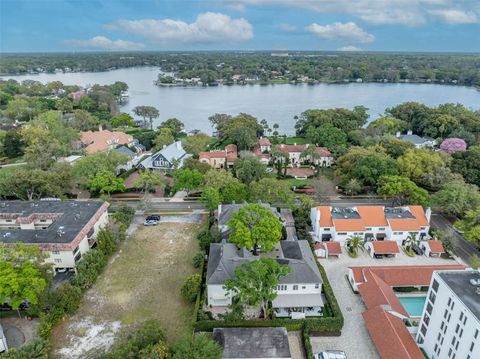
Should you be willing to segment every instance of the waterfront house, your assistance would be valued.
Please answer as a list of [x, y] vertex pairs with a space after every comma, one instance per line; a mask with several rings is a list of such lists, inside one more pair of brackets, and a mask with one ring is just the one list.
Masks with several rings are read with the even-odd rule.
[[138, 166], [138, 168], [148, 170], [156, 171], [160, 171], [166, 173], [174, 169], [181, 168], [185, 159], [191, 157], [186, 152], [183, 147], [181, 141], [177, 141], [167, 146], [166, 146], [161, 150], [143, 160]]

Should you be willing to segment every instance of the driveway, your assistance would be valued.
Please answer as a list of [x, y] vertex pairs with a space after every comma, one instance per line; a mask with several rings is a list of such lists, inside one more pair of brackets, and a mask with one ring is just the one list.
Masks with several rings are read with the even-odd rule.
[[342, 247], [343, 252], [339, 259], [335, 258], [321, 259], [320, 262], [325, 268], [334, 292], [345, 320], [345, 324], [340, 337], [311, 337], [311, 341], [314, 352], [319, 352], [325, 350], [341, 350], [345, 351], [349, 359], [377, 359], [379, 356], [370, 337], [363, 320], [362, 314], [366, 309], [359, 294], [354, 294], [351, 289], [345, 277], [348, 272], [348, 267], [353, 266], [373, 266], [396, 265], [409, 265], [458, 264], [453, 260], [449, 260], [441, 258], [429, 258], [424, 256], [408, 257], [402, 252], [395, 258], [375, 259], [364, 253], [360, 253], [358, 258], [350, 258]]

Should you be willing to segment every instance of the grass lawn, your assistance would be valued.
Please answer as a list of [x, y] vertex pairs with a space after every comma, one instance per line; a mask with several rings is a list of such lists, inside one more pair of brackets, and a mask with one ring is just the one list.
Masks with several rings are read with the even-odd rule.
[[303, 186], [312, 185], [312, 179], [304, 179], [304, 180], [292, 178], [287, 178], [289, 179], [284, 179], [289, 183], [291, 187], [298, 187]]
[[69, 358], [73, 357], [94, 358], [108, 350], [119, 336], [123, 336], [137, 324], [149, 319], [156, 319], [162, 324], [169, 345], [181, 336], [191, 333], [191, 319], [193, 312], [193, 304], [186, 303], [180, 296], [180, 289], [186, 277], [196, 271], [191, 264], [191, 259], [198, 250], [196, 235], [200, 228], [200, 224], [175, 223], [163, 223], [153, 227], [140, 227], [134, 235], [120, 246], [118, 253], [114, 255], [105, 271], [98, 279], [94, 287], [85, 294], [80, 308], [75, 315], [69, 318], [55, 329], [51, 337], [53, 343], [52, 358]]
[[305, 138], [301, 137], [300, 137], [286, 137], [283, 143], [287, 144], [292, 145], [296, 143], [297, 145], [306, 144], [310, 142]]

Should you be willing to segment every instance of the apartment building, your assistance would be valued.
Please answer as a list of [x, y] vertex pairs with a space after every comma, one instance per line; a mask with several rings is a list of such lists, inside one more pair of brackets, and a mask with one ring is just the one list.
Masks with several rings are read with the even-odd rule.
[[368, 241], [376, 241], [389, 240], [396, 241], [398, 245], [402, 245], [409, 235], [413, 233], [417, 239], [423, 240], [427, 240], [429, 237], [431, 211], [428, 207], [425, 211], [422, 206], [415, 205], [400, 207], [370, 206], [346, 207], [317, 206], [311, 209], [311, 219], [315, 238], [317, 242], [328, 241], [337, 241], [343, 243], [349, 238], [353, 236], [359, 236]]
[[24, 243], [28, 245], [35, 245], [48, 254], [46, 261], [53, 264], [55, 270], [75, 269], [76, 264], [96, 243], [96, 237], [100, 229], [108, 224], [108, 203], [103, 201], [69, 201], [49, 200], [47, 201], [0, 201], [0, 242], [8, 245], [16, 243]]
[[465, 270], [463, 271], [440, 271], [434, 272], [419, 326], [419, 330], [416, 337], [417, 343], [426, 353], [430, 359], [469, 359], [480, 358], [480, 272], [476, 270]]

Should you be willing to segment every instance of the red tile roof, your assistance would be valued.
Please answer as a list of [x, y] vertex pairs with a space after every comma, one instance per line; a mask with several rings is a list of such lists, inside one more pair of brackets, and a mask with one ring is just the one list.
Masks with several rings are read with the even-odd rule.
[[431, 265], [425, 266], [419, 265], [421, 266], [375, 266], [353, 267], [348, 268], [352, 270], [354, 279], [356, 283], [362, 283], [366, 281], [365, 273], [369, 271], [373, 273], [381, 279], [387, 284], [392, 287], [397, 286], [428, 286], [430, 283], [433, 271], [438, 270], [462, 270], [466, 268], [464, 265]]
[[103, 130], [101, 131], [87, 131], [81, 133], [81, 142], [86, 146], [84, 150], [86, 154], [89, 154], [101, 151], [106, 151], [110, 149], [114, 148], [118, 145], [125, 145], [130, 143], [134, 140], [132, 136], [122, 132], [116, 131]]
[[218, 151], [210, 151], [200, 152], [199, 157], [199, 159], [216, 158], [225, 158], [227, 157], [227, 153], [226, 152], [221, 150], [216, 150]]
[[328, 252], [329, 255], [337, 255], [342, 253], [340, 243], [338, 242], [332, 241], [328, 241], [323, 243], [326, 245]]
[[369, 242], [372, 246], [375, 254], [391, 254], [398, 253], [400, 252], [396, 241], [385, 240], [383, 241], [373, 241]]
[[439, 240], [427, 240], [428, 244], [432, 253], [445, 253], [445, 250], [441, 241]]
[[324, 206], [320, 206], [318, 207], [317, 207], [320, 213], [320, 218], [319, 222], [321, 227], [333, 227], [333, 222], [331, 214], [331, 207]]
[[408, 318], [408, 314], [389, 285], [372, 272], [367, 270], [365, 274], [367, 281], [359, 285], [358, 284], [358, 289], [367, 308], [371, 309], [379, 305], [389, 305], [392, 309]]
[[321, 249], [325, 250], [325, 247], [323, 243], [321, 242], [317, 242], [314, 244], [314, 248], [317, 250]]
[[264, 137], [263, 137], [258, 140], [258, 144], [261, 146], [271, 146], [271, 143], [268, 138]]
[[362, 314], [369, 333], [382, 359], [424, 359], [423, 355], [401, 319], [390, 313], [380, 306], [370, 309]]
[[426, 217], [422, 206], [408, 206], [411, 212], [415, 218], [399, 219], [392, 218], [388, 220], [392, 229], [396, 231], [410, 231], [414, 230], [417, 231], [421, 229], [421, 227], [426, 227], [430, 225]]
[[331, 153], [327, 148], [323, 147], [316, 147], [315, 150], [316, 154], [317, 153], [322, 157], [331, 157]]

